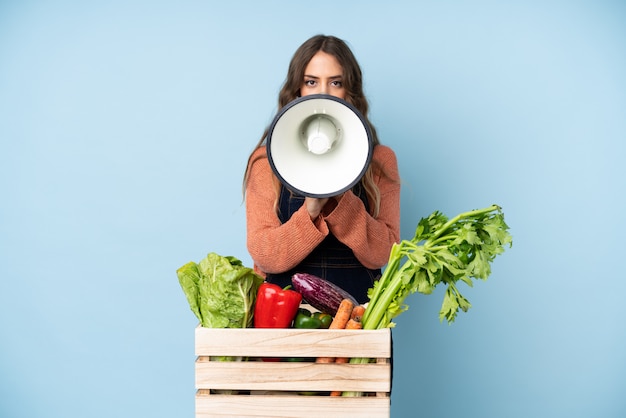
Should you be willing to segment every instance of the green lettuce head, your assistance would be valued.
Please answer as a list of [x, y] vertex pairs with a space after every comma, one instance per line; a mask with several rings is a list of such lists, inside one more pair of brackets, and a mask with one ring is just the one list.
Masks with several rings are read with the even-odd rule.
[[244, 266], [240, 260], [231, 256], [224, 257], [214, 253], [209, 253], [200, 263], [190, 262], [184, 265], [177, 270], [179, 282], [185, 294], [191, 309], [199, 320], [201, 326], [209, 328], [246, 328], [251, 326], [255, 299], [259, 287], [264, 279], [252, 269]]

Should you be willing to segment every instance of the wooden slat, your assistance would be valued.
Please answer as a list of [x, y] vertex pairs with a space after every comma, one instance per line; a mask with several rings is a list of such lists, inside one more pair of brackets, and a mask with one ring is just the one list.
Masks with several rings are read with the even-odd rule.
[[373, 363], [369, 364], [320, 364], [312, 362], [264, 362], [260, 361], [240, 362], [201, 361], [196, 363], [196, 389], [203, 389], [272, 390], [309, 391], [332, 391], [389, 392], [391, 368], [390, 364]]
[[385, 329], [372, 331], [362, 330], [334, 330], [270, 329], [214, 329], [197, 327], [195, 333], [195, 352], [197, 356], [241, 356], [258, 357], [265, 356], [288, 357], [315, 357], [319, 356], [340, 357], [390, 358], [391, 354], [390, 341], [390, 329]]
[[320, 396], [284, 396], [280, 395], [258, 396], [214, 395], [205, 396], [200, 394], [196, 396], [196, 418], [236, 417], [240, 418], [255, 417], [263, 417], [284, 418], [288, 417], [313, 418], [319, 417], [328, 418], [388, 418], [390, 411], [390, 398], [374, 397], [358, 397], [353, 398]]

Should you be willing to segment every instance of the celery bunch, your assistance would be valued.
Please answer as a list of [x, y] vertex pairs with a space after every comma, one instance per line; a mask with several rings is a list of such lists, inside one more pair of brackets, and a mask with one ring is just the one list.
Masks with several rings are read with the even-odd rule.
[[472, 279], [486, 280], [491, 272], [490, 264], [496, 256], [504, 251], [504, 246], [512, 246], [512, 239], [500, 207], [495, 205], [485, 208], [462, 213], [449, 220], [446, 216], [437, 211], [419, 221], [414, 237], [410, 240], [405, 240], [393, 246], [386, 269], [381, 277], [368, 292], [370, 300], [362, 320], [363, 329], [377, 329], [394, 326], [392, 319], [409, 308], [403, 302], [408, 295], [417, 292], [428, 294], [432, 293], [436, 286], [442, 283], [447, 286], [439, 316], [441, 322], [445, 319], [450, 323], [454, 322], [459, 310], [467, 311], [471, 306], [469, 302], [460, 292], [456, 284], [460, 280], [472, 287]]

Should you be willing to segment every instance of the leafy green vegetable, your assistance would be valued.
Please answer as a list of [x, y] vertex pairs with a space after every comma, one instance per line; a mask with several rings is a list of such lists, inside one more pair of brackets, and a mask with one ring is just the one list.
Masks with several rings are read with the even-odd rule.
[[394, 326], [392, 319], [409, 308], [403, 302], [408, 295], [417, 292], [429, 295], [441, 282], [447, 286], [439, 316], [442, 322], [445, 318], [450, 324], [454, 321], [459, 310], [467, 311], [471, 306], [468, 300], [462, 295], [457, 287], [457, 282], [461, 280], [471, 287], [473, 285], [472, 278], [486, 280], [491, 272], [491, 263], [497, 255], [504, 252], [504, 246], [512, 246], [512, 239], [500, 207], [495, 205], [485, 208], [462, 213], [450, 220], [444, 215], [437, 211], [419, 221], [415, 235], [410, 241], [405, 240], [393, 246], [386, 269], [381, 277], [368, 292], [370, 300], [362, 320], [363, 329], [377, 329]]
[[[471, 287], [473, 278], [486, 280], [491, 272], [491, 263], [497, 255], [502, 253], [506, 245], [512, 246], [512, 239], [500, 207], [495, 205], [485, 208], [462, 213], [449, 220], [446, 216], [437, 211], [419, 221], [414, 237], [410, 241], [404, 240], [393, 246], [388, 263], [381, 277], [368, 292], [369, 302], [362, 318], [363, 329], [377, 329], [396, 326], [391, 320], [409, 308], [404, 302], [407, 296], [416, 292], [430, 294], [441, 282], [447, 286], [439, 315], [440, 320], [446, 319], [450, 325], [454, 321], [459, 310], [467, 311], [471, 306], [468, 300], [462, 296], [456, 285], [459, 279]], [[350, 364], [365, 364], [371, 362], [370, 358], [350, 358]], [[363, 392], [343, 392], [342, 396], [349, 397], [363, 396]]]
[[185, 294], [191, 309], [199, 320], [202, 327], [211, 328], [245, 328], [251, 326], [255, 300], [259, 286], [263, 283], [263, 278], [255, 273], [253, 269], [243, 266], [242, 262], [233, 256], [221, 256], [210, 252], [200, 263], [190, 262], [184, 265], [177, 270], [179, 282]]

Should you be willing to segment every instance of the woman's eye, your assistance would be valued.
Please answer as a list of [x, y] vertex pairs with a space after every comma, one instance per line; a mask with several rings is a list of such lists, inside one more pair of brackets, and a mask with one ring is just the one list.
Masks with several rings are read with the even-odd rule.
[[331, 85], [335, 87], [339, 87], [339, 88], [343, 86], [343, 85], [342, 81], [335, 80], [337, 81], [333, 81], [332, 80]]
[[315, 86], [315, 80], [305, 80], [305, 83], [304, 84], [309, 87]]

